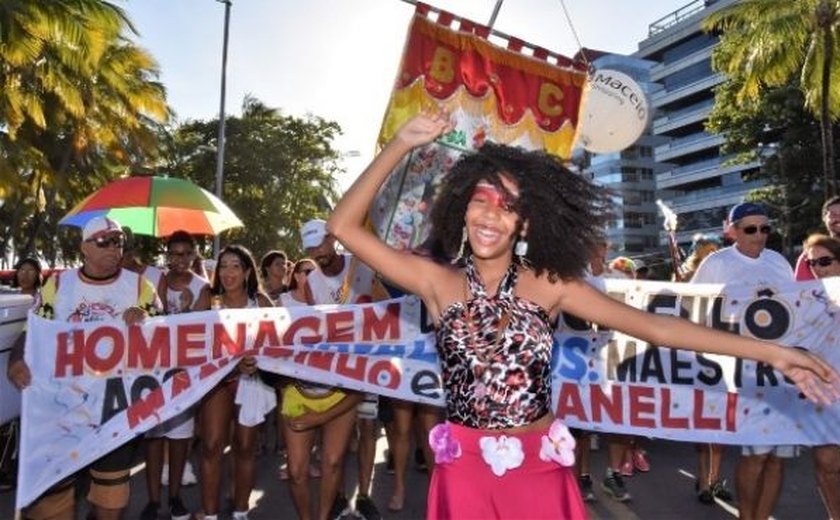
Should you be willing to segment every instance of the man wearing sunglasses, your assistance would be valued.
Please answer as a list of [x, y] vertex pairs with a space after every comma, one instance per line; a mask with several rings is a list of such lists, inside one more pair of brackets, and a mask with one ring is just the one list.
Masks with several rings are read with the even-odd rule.
[[[840, 195], [836, 195], [828, 199], [822, 206], [822, 221], [830, 237], [835, 238], [840, 238]], [[797, 260], [795, 270], [795, 279], [798, 281], [812, 280], [817, 278], [807, 262], [807, 257], [804, 250]]]
[[[74, 322], [86, 322], [121, 319], [128, 324], [138, 323], [148, 316], [159, 313], [162, 308], [154, 287], [147, 279], [121, 267], [125, 236], [119, 223], [107, 217], [95, 217], [83, 227], [81, 248], [83, 267], [58, 273], [49, 278], [42, 288], [40, 302], [35, 312], [46, 319]], [[87, 497], [94, 509], [97, 520], [119, 519], [129, 500], [128, 480], [136, 443], [131, 441], [92, 463], [88, 468], [91, 482]], [[72, 519], [75, 515], [75, 475], [55, 485], [26, 509], [24, 517], [34, 519]], [[32, 382], [31, 373], [23, 358], [24, 334], [17, 341], [10, 357], [7, 374], [12, 383], [22, 390]]]
[[[769, 289], [776, 293], [778, 285], [793, 280], [793, 272], [790, 265], [782, 255], [766, 248], [767, 237], [772, 230], [764, 206], [755, 203], [745, 202], [732, 207], [728, 220], [729, 231], [734, 238], [734, 244], [709, 255], [701, 264], [692, 279], [692, 283], [720, 283], [730, 286], [747, 284], [757, 291]], [[783, 480], [783, 458], [791, 458], [799, 454], [796, 446], [784, 445], [778, 446], [757, 445], [742, 447], [742, 453], [736, 468], [736, 485], [740, 518], [770, 518], [780, 493]]]

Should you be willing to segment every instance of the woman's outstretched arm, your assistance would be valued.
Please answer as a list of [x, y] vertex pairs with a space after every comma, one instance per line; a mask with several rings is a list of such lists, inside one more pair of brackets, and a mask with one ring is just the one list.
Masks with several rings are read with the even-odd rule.
[[432, 282], [443, 268], [428, 260], [409, 253], [397, 251], [380, 240], [364, 223], [373, 200], [379, 189], [390, 173], [411, 150], [429, 143], [449, 129], [448, 114], [442, 113], [433, 115], [421, 114], [408, 121], [377, 156], [340, 200], [327, 224], [328, 232], [363, 262], [401, 287], [426, 299], [432, 296]]
[[800, 350], [720, 331], [693, 323], [685, 319], [648, 313], [619, 302], [593, 288], [583, 281], [577, 280], [565, 283], [559, 305], [560, 309], [591, 322], [600, 324], [654, 344], [710, 353], [727, 355], [766, 362], [792, 380], [803, 393], [814, 402], [832, 403], [840, 398], [840, 375], [819, 356]]

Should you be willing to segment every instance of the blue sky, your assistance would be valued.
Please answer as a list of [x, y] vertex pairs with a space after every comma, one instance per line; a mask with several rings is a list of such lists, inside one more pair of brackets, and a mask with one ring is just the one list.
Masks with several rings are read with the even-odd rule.
[[[344, 160], [348, 173], [339, 182], [345, 188], [372, 157], [379, 126], [399, 62], [405, 35], [414, 7], [399, 0], [233, 0], [231, 14], [226, 113], [238, 113], [244, 95], [249, 92], [270, 106], [295, 115], [310, 113], [339, 122], [345, 133], [337, 142], [337, 148], [345, 152], [358, 151], [359, 157]], [[193, 118], [208, 119], [218, 116], [224, 5], [214, 0], [112, 0], [125, 8], [140, 34], [136, 41], [154, 55], [161, 67], [161, 79], [168, 89], [168, 101], [182, 119]], [[630, 54], [646, 36], [650, 23], [689, 3], [689, 0], [565, 0], [566, 7], [583, 46]], [[559, 0], [507, 0], [502, 6], [494, 28], [524, 40], [570, 56], [578, 49]], [[497, 0], [440, 0], [428, 3], [486, 24]]]

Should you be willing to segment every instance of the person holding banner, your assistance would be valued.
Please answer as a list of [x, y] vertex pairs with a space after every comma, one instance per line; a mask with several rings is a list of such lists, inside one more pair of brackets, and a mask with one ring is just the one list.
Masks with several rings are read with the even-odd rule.
[[[817, 483], [826, 510], [830, 518], [840, 518], [840, 445], [832, 444], [813, 447], [813, 456]], [[819, 234], [813, 234], [808, 237], [803, 244], [804, 263], [817, 279], [840, 276], [840, 238]], [[836, 198], [836, 202], [828, 207], [834, 206], [834, 211], [840, 211], [840, 198]], [[832, 215], [835, 220], [840, 221], [840, 216]]]
[[[766, 210], [761, 204], [744, 202], [731, 207], [728, 217], [728, 229], [735, 243], [711, 254], [703, 260], [692, 279], [692, 283], [719, 283], [727, 286], [746, 285], [756, 292], [764, 290], [772, 290], [777, 284], [793, 281], [793, 271], [787, 260], [780, 254], [765, 247], [771, 229]], [[740, 518], [749, 519], [762, 519], [770, 517], [780, 494], [784, 475], [784, 460], [798, 455], [798, 447], [794, 445], [744, 445], [736, 467], [736, 485]], [[722, 485], [710, 480], [715, 466], [719, 466], [722, 453], [710, 454], [710, 474], [700, 476], [698, 499], [702, 500], [712, 498], [701, 492], [706, 488], [719, 497], [726, 492]]]
[[420, 296], [435, 324], [445, 392], [447, 420], [430, 434], [436, 464], [429, 491], [427, 518], [585, 518], [586, 512], [572, 471], [574, 442], [563, 422], [554, 418], [550, 405], [552, 324], [561, 311], [653, 343], [765, 361], [788, 376], [809, 399], [828, 403], [838, 400], [840, 375], [818, 357], [806, 352], [714, 330], [675, 317], [645, 313], [604, 295], [584, 281], [585, 270], [607, 220], [610, 200], [606, 191], [566, 169], [556, 156], [490, 143], [460, 159], [445, 178], [432, 210], [432, 240], [445, 255], [458, 258], [458, 265], [450, 266], [388, 246], [364, 224], [371, 203], [385, 179], [413, 149], [429, 144], [452, 128], [447, 113], [420, 114], [404, 124], [339, 202], [328, 223], [328, 232], [368, 265], [399, 286]]
[[[141, 515], [141, 520], [153, 520], [157, 518], [161, 502], [162, 473], [168, 471], [168, 507], [171, 520], [189, 520], [190, 513], [181, 500], [180, 490], [188, 461], [189, 447], [194, 437], [195, 413], [192, 408], [147, 431], [145, 438], [146, 481], [149, 500]], [[167, 239], [166, 252], [168, 268], [159, 285], [166, 315], [210, 310], [209, 282], [190, 270], [197, 251], [195, 240], [186, 231], [176, 231]], [[168, 463], [163, 463], [167, 454]]]
[[[200, 414], [202, 442], [201, 457], [201, 479], [202, 503], [205, 520], [217, 520], [220, 508], [220, 493], [223, 450], [231, 439], [230, 427], [233, 422], [232, 451], [234, 462], [233, 489], [233, 520], [248, 520], [249, 498], [254, 485], [259, 426], [265, 419], [265, 415], [277, 404], [274, 390], [261, 382], [257, 373], [256, 357], [246, 355], [239, 364], [239, 368], [207, 394], [201, 402]], [[249, 250], [240, 245], [229, 245], [222, 249], [218, 256], [211, 290], [211, 308], [216, 309], [232, 309], [274, 307], [273, 303], [260, 287], [257, 266]]]
[[[158, 314], [162, 309], [154, 287], [148, 280], [120, 266], [125, 236], [119, 223], [107, 217], [94, 217], [83, 227], [81, 249], [83, 264], [81, 268], [57, 273], [48, 279], [41, 291], [41, 300], [36, 312], [44, 318], [74, 322], [87, 322], [109, 320], [122, 317], [126, 324], [135, 324], [150, 315]], [[91, 482], [87, 498], [94, 507], [97, 520], [115, 520], [120, 518], [129, 500], [129, 472], [137, 442], [128, 442], [90, 465], [89, 470]], [[71, 519], [75, 517], [75, 477], [70, 477], [57, 484], [24, 510], [24, 517], [32, 519]], [[31, 384], [31, 374], [23, 356], [23, 342], [19, 341], [9, 363], [8, 376], [15, 385], [22, 389]]]

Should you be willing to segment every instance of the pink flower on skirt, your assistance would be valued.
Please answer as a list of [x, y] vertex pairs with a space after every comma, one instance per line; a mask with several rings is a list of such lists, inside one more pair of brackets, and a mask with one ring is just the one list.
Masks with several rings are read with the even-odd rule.
[[540, 459], [547, 462], [552, 461], [556, 462], [563, 466], [573, 466], [575, 461], [574, 451], [576, 443], [568, 428], [559, 419], [555, 419], [549, 428], [548, 435], [543, 435], [541, 444]]
[[429, 444], [435, 455], [435, 464], [441, 464], [450, 463], [461, 456], [461, 446], [457, 439], [453, 438], [451, 426], [448, 422], [435, 425], [430, 431], [429, 436]]
[[524, 459], [524, 453], [522, 449], [522, 444], [519, 438], [502, 435], [498, 437], [484, 437], [480, 438], [479, 443], [484, 461], [490, 466], [494, 474], [500, 477], [504, 475], [508, 469], [513, 469], [519, 467], [522, 463]]

